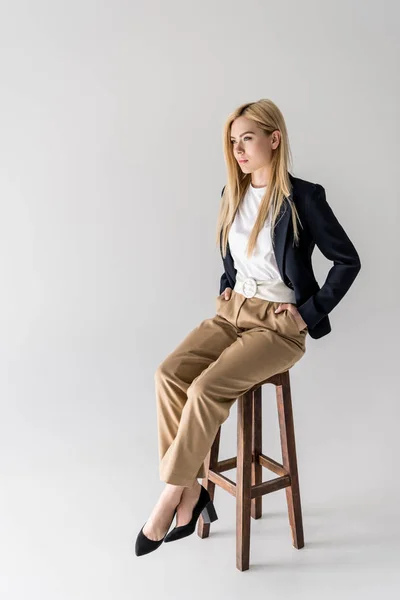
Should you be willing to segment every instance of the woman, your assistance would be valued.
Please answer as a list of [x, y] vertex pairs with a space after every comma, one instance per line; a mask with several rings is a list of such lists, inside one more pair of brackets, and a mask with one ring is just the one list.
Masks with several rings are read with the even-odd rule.
[[[202, 512], [204, 520], [215, 520], [217, 516], [208, 492], [197, 480], [205, 476], [204, 462], [220, 425], [227, 419], [231, 407], [238, 397], [259, 382], [294, 365], [306, 352], [306, 337], [319, 338], [332, 331], [328, 315], [349, 289], [361, 267], [360, 259], [354, 246], [328, 204], [323, 186], [294, 177], [288, 172], [290, 147], [283, 115], [273, 101], [263, 99], [241, 106], [230, 115], [224, 127], [224, 150], [227, 167], [227, 184], [223, 189], [217, 229], [217, 237], [224, 266], [214, 317], [203, 320], [163, 361], [155, 372], [160, 469], [160, 478], [166, 485], [150, 517], [136, 537], [136, 555], [147, 554], [160, 546], [162, 542], [180, 539], [194, 532], [198, 517]], [[322, 287], [318, 285], [312, 269], [311, 256], [315, 244], [333, 264]], [[176, 528], [167, 533], [176, 513]]]

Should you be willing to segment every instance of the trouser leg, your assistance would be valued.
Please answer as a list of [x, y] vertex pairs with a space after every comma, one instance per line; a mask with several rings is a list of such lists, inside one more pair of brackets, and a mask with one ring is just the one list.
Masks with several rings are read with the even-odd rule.
[[163, 459], [177, 434], [183, 410], [187, 400], [187, 390], [196, 377], [215, 361], [224, 349], [234, 342], [237, 338], [236, 327], [216, 314], [214, 317], [203, 321], [188, 334], [183, 340], [163, 361], [158, 367], [155, 373], [155, 382], [160, 472], [162, 480], [177, 485], [191, 485], [195, 478], [205, 477], [205, 471], [202, 461], [196, 468], [193, 476], [187, 477], [182, 473], [176, 473], [172, 461]]

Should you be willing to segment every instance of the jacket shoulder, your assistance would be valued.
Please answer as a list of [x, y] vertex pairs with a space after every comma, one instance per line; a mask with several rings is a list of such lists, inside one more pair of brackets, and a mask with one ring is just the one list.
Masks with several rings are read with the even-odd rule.
[[319, 183], [309, 181], [301, 178], [290, 175], [290, 179], [293, 187], [293, 192], [296, 192], [298, 194], [305, 195], [314, 193], [317, 188], [321, 187]]
[[297, 207], [304, 207], [311, 202], [317, 197], [317, 192], [323, 190], [322, 186], [318, 183], [310, 181], [297, 177], [290, 175], [290, 179], [292, 184], [292, 196], [293, 200]]

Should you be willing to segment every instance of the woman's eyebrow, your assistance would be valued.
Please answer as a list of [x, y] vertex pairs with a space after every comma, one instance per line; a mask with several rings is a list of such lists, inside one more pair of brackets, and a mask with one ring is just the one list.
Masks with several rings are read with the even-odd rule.
[[[243, 133], [238, 137], [241, 137], [247, 133], [255, 133], [252, 131], [247, 131]], [[231, 138], [231, 139], [235, 139], [232, 135]]]

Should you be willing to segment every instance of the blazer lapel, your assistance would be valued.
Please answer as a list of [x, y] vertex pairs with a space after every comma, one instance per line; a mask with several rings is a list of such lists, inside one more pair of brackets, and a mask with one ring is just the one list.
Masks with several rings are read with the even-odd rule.
[[287, 198], [293, 199], [291, 194], [285, 198], [277, 217], [273, 233], [274, 252], [278, 267], [283, 279], [287, 234], [292, 212]]

